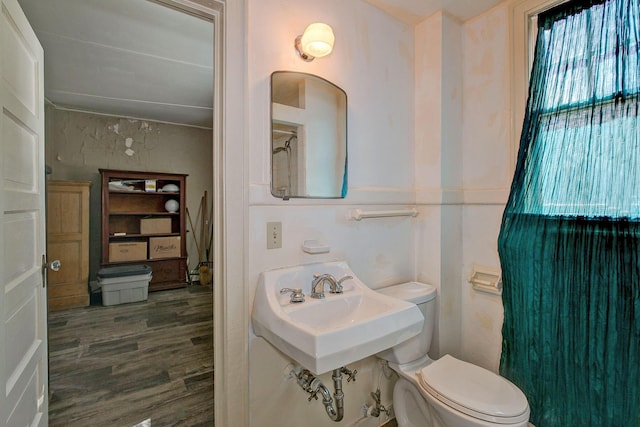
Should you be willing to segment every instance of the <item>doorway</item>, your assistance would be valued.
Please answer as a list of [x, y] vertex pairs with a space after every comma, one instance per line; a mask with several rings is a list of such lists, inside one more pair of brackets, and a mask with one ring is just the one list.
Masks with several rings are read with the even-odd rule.
[[[49, 98], [48, 111], [53, 111], [60, 116], [64, 116], [62, 120], [74, 120], [74, 116], [82, 115], [84, 120], [94, 121], [98, 122], [104, 118], [106, 124], [98, 124], [93, 127], [94, 130], [101, 125], [105, 134], [111, 133], [112, 138], [119, 138], [121, 129], [118, 122], [114, 123], [110, 122], [105, 118], [112, 118], [117, 116], [129, 123], [133, 121], [138, 121], [138, 131], [145, 132], [149, 130], [146, 126], [154, 120], [130, 112], [131, 110], [125, 111], [121, 116], [118, 112], [111, 110], [100, 111], [100, 107], [105, 107], [108, 101], [119, 98], [116, 96], [103, 96], [98, 99], [93, 97], [94, 105], [89, 108], [75, 105], [71, 95], [78, 95], [77, 91], [69, 90], [62, 102], [52, 97]], [[53, 164], [52, 168], [54, 173], [60, 173], [57, 178], [66, 179], [88, 179], [94, 182], [94, 189], [92, 192], [91, 204], [94, 209], [99, 206], [99, 186], [93, 176], [88, 176], [88, 172], [82, 171], [74, 161], [73, 154], [67, 151], [55, 150], [49, 153], [47, 157], [47, 162]], [[36, 32], [42, 38], [42, 34], [51, 32], [48, 27], [40, 31], [38, 27], [37, 19], [31, 17], [29, 12], [34, 10], [41, 13], [43, 8], [52, 7], [56, 8], [55, 3], [60, 3], [61, 0], [43, 3], [38, 0], [33, 1], [27, 0], [19, 0], [27, 16], [30, 20]], [[88, 4], [95, 3], [102, 13], [106, 13], [108, 17], [102, 21], [108, 21], [113, 18], [113, 11], [109, 8], [116, 2], [111, 2], [107, 5], [102, 1], [81, 1], [67, 0], [66, 2], [72, 4], [74, 11], [67, 16], [73, 18], [73, 13], [76, 13]], [[96, 261], [95, 250], [99, 245], [99, 241], [95, 237], [98, 233], [93, 233], [92, 243], [91, 248], [93, 261], [91, 263], [91, 277], [95, 279], [95, 275], [100, 263]], [[175, 12], [175, 6], [180, 7], [179, 1], [174, 2], [170, 1], [160, 1], [158, 2], [144, 2], [159, 8]], [[170, 127], [175, 125], [176, 120], [170, 119], [165, 119], [163, 123], [161, 118], [161, 124], [156, 129], [161, 128], [158, 132], [162, 133], [168, 128], [170, 133], [175, 133]], [[88, 144], [86, 140], [82, 140], [81, 147], [85, 155], [81, 160], [82, 164], [92, 167], [88, 161], [86, 154], [90, 152], [93, 147]], [[213, 160], [213, 155], [210, 150], [209, 152], [200, 152], [198, 157], [201, 159], [209, 159], [208, 169], [211, 173]], [[140, 153], [144, 148], [136, 148], [137, 137], [133, 137], [133, 147], [127, 146], [127, 137], [123, 137], [126, 148], [136, 152], [136, 154]], [[107, 68], [96, 69], [94, 74], [98, 77], [109, 77], [109, 72], [114, 70]], [[91, 31], [97, 31], [101, 25], [91, 25], [88, 20], [80, 19], [73, 19], [74, 22], [79, 22], [91, 28]], [[151, 145], [157, 141], [152, 140], [153, 135], [150, 136], [154, 129], [152, 129], [143, 136], [143, 140]], [[191, 133], [199, 133], [205, 126], [191, 124], [188, 127]], [[48, 135], [56, 136], [56, 134], [49, 131], [56, 132], [55, 124], [47, 123], [47, 131]], [[62, 37], [52, 43], [74, 43], [68, 38]], [[49, 25], [53, 20], [53, 13], [45, 13], [46, 17], [46, 21]], [[198, 14], [198, 10], [191, 8], [187, 8], [188, 16], [193, 17], [194, 13]], [[96, 52], [100, 50], [103, 44], [94, 42], [95, 51], [91, 54], [96, 55]], [[159, 103], [147, 102], [147, 106], [149, 110], [153, 110]], [[137, 15], [129, 10], [126, 11], [127, 19]], [[180, 33], [180, 25], [173, 23], [172, 28]], [[120, 31], [122, 27], [110, 25], [111, 30], [116, 29], [116, 33]], [[123, 58], [128, 58], [129, 52], [123, 49], [122, 54]], [[211, 192], [213, 195], [213, 178], [207, 179], [211, 184]], [[172, 3], [174, 8], [170, 9], [165, 7], [167, 3]], [[87, 175], [79, 176], [73, 176], [74, 173], [87, 173]], [[177, 82], [180, 83], [180, 77], [173, 75]], [[213, 51], [213, 47], [210, 42], [208, 50]], [[78, 49], [74, 49], [73, 55], [78, 55]], [[92, 138], [91, 135], [83, 134], [82, 137]], [[47, 45], [43, 42], [46, 51], [51, 51], [51, 49], [47, 49]], [[191, 27], [188, 25], [182, 25], [182, 28]], [[214, 140], [213, 136], [209, 136], [209, 140]], [[152, 149], [158, 150], [157, 144]], [[213, 81], [213, 75], [208, 80]], [[151, 69], [157, 73], [158, 69]], [[176, 105], [183, 104], [176, 101]], [[133, 166], [140, 166], [139, 162]], [[209, 116], [214, 116], [210, 111]], [[94, 220], [93, 224], [99, 223]], [[121, 33], [120, 37], [125, 37]], [[213, 95], [208, 96], [212, 99]], [[59, 72], [59, 69], [53, 69]], [[47, 84], [50, 81], [46, 79]], [[93, 116], [99, 116], [99, 119]], [[195, 191], [192, 193], [201, 193]]]

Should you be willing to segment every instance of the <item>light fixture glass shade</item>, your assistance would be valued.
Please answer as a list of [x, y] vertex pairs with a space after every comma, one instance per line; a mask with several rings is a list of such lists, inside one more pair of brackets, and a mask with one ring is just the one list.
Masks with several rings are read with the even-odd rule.
[[304, 53], [313, 57], [323, 57], [329, 55], [332, 51], [335, 39], [332, 28], [328, 25], [324, 23], [311, 23], [305, 30], [301, 38], [301, 48]]

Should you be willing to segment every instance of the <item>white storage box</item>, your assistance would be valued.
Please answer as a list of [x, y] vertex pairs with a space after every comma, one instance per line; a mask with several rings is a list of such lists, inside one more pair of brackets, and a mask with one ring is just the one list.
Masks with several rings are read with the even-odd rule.
[[148, 300], [148, 288], [152, 275], [152, 269], [147, 265], [131, 265], [129, 266], [108, 267], [99, 270], [98, 275], [98, 282], [101, 286], [102, 298], [102, 305], [107, 306]]

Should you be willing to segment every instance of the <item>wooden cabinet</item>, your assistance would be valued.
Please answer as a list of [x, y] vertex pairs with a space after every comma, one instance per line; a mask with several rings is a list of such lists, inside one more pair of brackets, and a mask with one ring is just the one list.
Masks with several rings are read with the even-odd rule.
[[127, 171], [100, 169], [102, 177], [102, 252], [101, 263], [103, 267], [127, 264], [148, 264], [152, 269], [152, 279], [149, 286], [149, 291], [182, 287], [186, 285], [186, 222], [185, 218], [186, 196], [186, 175], [162, 173]]
[[57, 272], [49, 268], [47, 276], [48, 291], [47, 295], [49, 309], [52, 310], [89, 305], [88, 279], [89, 273], [89, 198], [90, 182], [70, 181], [58, 181], [52, 180], [47, 182], [47, 255], [49, 263], [59, 259], [61, 266]]

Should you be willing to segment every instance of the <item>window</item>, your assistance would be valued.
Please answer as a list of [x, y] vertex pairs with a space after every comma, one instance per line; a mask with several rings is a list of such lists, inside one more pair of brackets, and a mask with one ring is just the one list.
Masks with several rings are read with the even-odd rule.
[[525, 212], [549, 215], [635, 217], [640, 216], [640, 200], [634, 189], [639, 187], [640, 154], [634, 149], [638, 136], [638, 106], [636, 99], [640, 90], [640, 78], [637, 68], [638, 42], [637, 35], [616, 33], [616, 27], [619, 14], [615, 7], [596, 5], [587, 11], [552, 21], [547, 17], [538, 36], [538, 50], [536, 59], [540, 65], [537, 72], [543, 72], [545, 76], [531, 79], [539, 84], [532, 88], [533, 97], [529, 107], [530, 129], [523, 137], [535, 137], [537, 142], [529, 149], [527, 161], [536, 167], [528, 167], [524, 183], [529, 189]]

